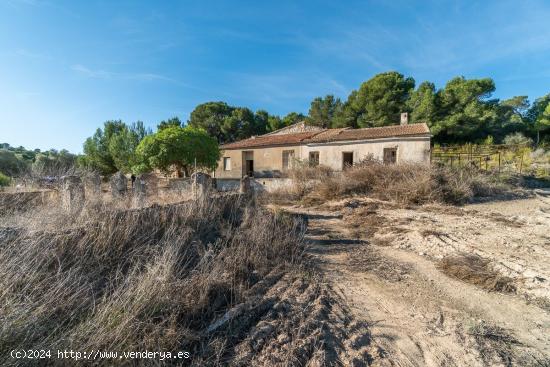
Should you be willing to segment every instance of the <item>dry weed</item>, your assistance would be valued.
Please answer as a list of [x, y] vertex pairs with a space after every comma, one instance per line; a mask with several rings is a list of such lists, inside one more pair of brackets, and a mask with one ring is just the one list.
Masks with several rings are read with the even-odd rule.
[[505, 293], [516, 293], [516, 288], [512, 279], [501, 275], [492, 268], [489, 261], [477, 255], [459, 255], [444, 258], [437, 263], [437, 268], [445, 274], [463, 281], [480, 287], [487, 290]]

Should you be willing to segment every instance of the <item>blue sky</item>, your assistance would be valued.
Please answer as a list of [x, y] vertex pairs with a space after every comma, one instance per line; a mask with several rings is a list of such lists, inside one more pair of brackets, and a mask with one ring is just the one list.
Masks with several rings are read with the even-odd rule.
[[492, 77], [498, 86], [494, 97], [504, 98], [527, 94], [531, 100], [550, 92], [550, 1], [545, 1], [295, 1], [104, 1], [0, 0], [0, 141], [29, 148], [64, 148], [81, 153], [83, 141], [108, 119], [121, 119], [127, 122], [141, 120], [153, 128], [160, 120], [175, 116], [185, 120], [198, 103], [217, 100], [283, 115], [292, 111], [307, 113], [312, 97], [334, 94], [345, 99], [350, 91], [377, 73], [392, 70], [414, 77], [417, 84], [427, 79], [441, 87], [453, 76]]

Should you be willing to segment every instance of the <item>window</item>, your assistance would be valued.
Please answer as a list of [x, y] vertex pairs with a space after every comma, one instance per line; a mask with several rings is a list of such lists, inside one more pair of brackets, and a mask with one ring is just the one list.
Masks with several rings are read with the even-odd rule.
[[344, 170], [352, 166], [353, 166], [353, 152], [343, 152], [342, 155], [342, 169]]
[[319, 152], [317, 151], [313, 151], [309, 152], [309, 163], [310, 167], [315, 167], [319, 165]]
[[384, 164], [395, 164], [397, 160], [397, 148], [384, 148], [383, 153], [383, 160]]
[[283, 151], [282, 156], [282, 166], [283, 170], [286, 170], [292, 167], [292, 161], [294, 157], [294, 150], [286, 150], [288, 151]]
[[223, 170], [226, 171], [230, 171], [231, 169], [231, 158], [229, 157], [224, 157], [223, 160]]

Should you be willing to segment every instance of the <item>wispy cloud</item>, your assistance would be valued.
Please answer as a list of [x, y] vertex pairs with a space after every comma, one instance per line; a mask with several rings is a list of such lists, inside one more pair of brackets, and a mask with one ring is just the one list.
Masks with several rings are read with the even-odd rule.
[[226, 86], [228, 91], [235, 91], [238, 85], [239, 94], [235, 94], [227, 91], [222, 93], [236, 99], [247, 101], [254, 101], [282, 108], [292, 105], [295, 109], [300, 110], [309, 105], [309, 101], [315, 97], [327, 94], [335, 94], [339, 96], [345, 96], [349, 93], [349, 89], [339, 81], [328, 74], [318, 71], [297, 70], [292, 72], [280, 73], [231, 73], [228, 78], [230, 85]]
[[73, 71], [78, 73], [88, 78], [97, 79], [103, 79], [107, 80], [112, 79], [117, 79], [141, 81], [160, 81], [172, 83], [181, 86], [185, 86], [190, 87], [190, 85], [169, 77], [160, 74], [152, 73], [141, 72], [137, 73], [131, 73], [115, 72], [98, 69], [91, 69], [81, 64], [76, 64], [70, 67]]
[[28, 58], [32, 59], [41, 60], [52, 60], [52, 57], [49, 55], [33, 51], [30, 51], [26, 49], [20, 48], [15, 51], [15, 54]]

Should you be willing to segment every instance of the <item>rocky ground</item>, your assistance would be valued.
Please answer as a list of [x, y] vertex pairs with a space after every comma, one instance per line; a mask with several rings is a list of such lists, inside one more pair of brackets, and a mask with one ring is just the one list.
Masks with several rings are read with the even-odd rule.
[[438, 366], [470, 366], [503, 365], [550, 366], [550, 196], [541, 190], [530, 199], [475, 204], [459, 207], [434, 205], [402, 208], [389, 203], [365, 198], [357, 198], [327, 203], [316, 207], [286, 206], [282, 209], [306, 216], [308, 220], [309, 253], [330, 289], [341, 295], [343, 305], [360, 328], [353, 331], [358, 339], [362, 333], [368, 341], [369, 352], [354, 359], [355, 365]]

